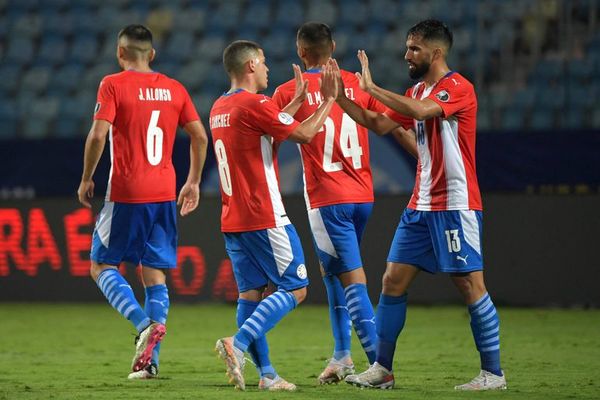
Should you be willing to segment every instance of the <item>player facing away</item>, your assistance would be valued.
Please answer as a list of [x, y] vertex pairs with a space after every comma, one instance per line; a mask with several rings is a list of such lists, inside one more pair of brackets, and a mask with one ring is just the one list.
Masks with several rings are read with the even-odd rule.
[[[152, 34], [145, 26], [129, 25], [118, 33], [117, 58], [123, 72], [104, 77], [99, 86], [93, 124], [86, 140], [82, 178], [78, 190], [79, 202], [91, 209], [90, 200], [94, 193], [93, 175], [109, 134], [111, 167], [104, 206], [99, 214], [93, 234], [91, 253], [91, 275], [110, 304], [136, 328], [138, 335], [130, 379], [145, 379], [158, 377], [160, 342], [166, 331], [165, 325], [169, 308], [169, 298], [166, 283], [166, 270], [176, 267], [176, 190], [175, 171], [171, 159], [177, 126], [181, 126], [190, 136], [190, 165], [187, 180], [179, 194], [180, 215], [185, 216], [197, 207], [199, 200], [199, 185], [206, 154], [208, 138], [188, 93], [180, 83], [151, 69], [150, 64], [156, 54], [152, 46]], [[145, 289], [145, 306], [141, 307], [127, 281], [119, 274], [117, 266], [124, 261], [142, 265], [142, 278]]]
[[346, 377], [347, 382], [365, 387], [390, 388], [394, 385], [392, 366], [397, 339], [405, 323], [407, 299], [407, 289], [420, 271], [448, 273], [468, 306], [472, 331], [481, 362], [481, 373], [468, 383], [456, 386], [457, 390], [506, 389], [506, 381], [500, 366], [499, 337], [499, 318], [484, 283], [481, 239], [482, 219], [482, 206], [475, 168], [475, 144], [477, 101], [472, 83], [458, 73], [450, 70], [445, 60], [452, 43], [452, 35], [446, 25], [436, 20], [425, 20], [408, 30], [405, 55], [411, 79], [420, 80], [402, 96], [383, 89], [372, 83], [366, 52], [359, 51], [358, 56], [362, 66], [362, 74], [357, 74], [361, 88], [390, 108], [382, 115], [363, 109], [340, 91], [337, 103], [356, 121], [376, 131], [386, 131], [401, 125], [416, 132], [418, 155], [416, 182], [411, 199], [400, 220], [389, 252], [386, 272], [383, 277], [383, 288], [376, 314], [376, 325], [378, 340], [376, 361], [366, 372]]
[[[276, 149], [284, 139], [302, 143], [309, 142], [321, 128], [337, 97], [337, 83], [330, 67], [323, 75], [321, 89], [324, 99], [313, 115], [300, 123], [279, 107], [268, 97], [257, 93], [267, 88], [268, 70], [263, 51], [258, 44], [248, 41], [234, 41], [223, 51], [223, 65], [231, 81], [231, 89], [214, 102], [210, 115], [210, 124], [221, 184], [222, 206], [221, 224], [227, 252], [231, 260], [239, 292], [237, 312], [238, 331], [234, 336], [218, 339], [215, 349], [226, 364], [227, 373], [237, 388], [244, 390], [244, 352], [250, 352], [260, 375], [259, 390], [295, 390], [296, 386], [279, 377], [270, 361], [266, 333], [305, 298], [308, 282], [303, 253], [298, 235], [286, 214], [279, 191]], [[296, 107], [301, 104], [306, 94], [306, 84], [302, 82], [299, 68], [294, 66], [298, 94], [288, 107]], [[278, 290], [263, 299], [263, 292], [270, 280]]]
[[[328, 296], [329, 312], [334, 342], [333, 356], [318, 378], [320, 384], [335, 383], [355, 372], [350, 350], [352, 325], [371, 365], [375, 362], [376, 339], [374, 311], [368, 295], [364, 270], [360, 252], [360, 243], [365, 226], [372, 210], [374, 198], [369, 156], [368, 130], [352, 119], [336, 104], [331, 110], [321, 131], [311, 142], [299, 145], [302, 162], [307, 206], [312, 235], [321, 266], [321, 272]], [[322, 66], [328, 62], [335, 48], [330, 28], [324, 23], [309, 22], [302, 25], [297, 32], [297, 52], [307, 71], [301, 77], [308, 82], [308, 92], [305, 100], [293, 115], [296, 120], [303, 121], [311, 115], [324, 100], [319, 90], [319, 82]], [[358, 80], [352, 72], [340, 71], [347, 96], [357, 103], [360, 107], [378, 112], [385, 112], [385, 107], [360, 88]], [[290, 80], [277, 88], [273, 99], [280, 108], [292, 102], [296, 94], [296, 80]], [[412, 148], [416, 156], [416, 145], [413, 137]]]

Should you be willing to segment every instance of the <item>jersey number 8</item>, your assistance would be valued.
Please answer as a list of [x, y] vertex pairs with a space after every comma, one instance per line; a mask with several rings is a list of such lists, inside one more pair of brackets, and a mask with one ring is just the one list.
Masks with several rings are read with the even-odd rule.
[[218, 165], [218, 171], [223, 192], [229, 196], [233, 195], [232, 194], [232, 188], [230, 172], [227, 157], [224, 144], [222, 140], [218, 138], [214, 144], [215, 154], [217, 159]]

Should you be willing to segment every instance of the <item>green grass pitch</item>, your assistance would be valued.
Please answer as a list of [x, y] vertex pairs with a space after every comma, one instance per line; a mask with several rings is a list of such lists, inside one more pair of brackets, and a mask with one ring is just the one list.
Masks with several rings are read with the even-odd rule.
[[[407, 323], [398, 344], [395, 368], [396, 388], [390, 391], [363, 390], [344, 384], [318, 387], [316, 379], [332, 349], [327, 309], [321, 306], [302, 306], [290, 314], [269, 335], [272, 361], [281, 375], [299, 386], [297, 393], [264, 393], [257, 390], [257, 373], [249, 363], [245, 374], [248, 387], [246, 392], [235, 391], [226, 381], [223, 364], [212, 351], [216, 338], [233, 334], [235, 325], [235, 307], [231, 305], [175, 305], [171, 308], [168, 328], [161, 354], [161, 379], [150, 381], [130, 381], [126, 379], [133, 351], [133, 328], [106, 304], [88, 304], [66, 305], [0, 303], [0, 399], [481, 399], [600, 399], [600, 311], [500, 308], [502, 359], [509, 387], [506, 391], [479, 393], [454, 392], [453, 386], [468, 380], [478, 373], [478, 357], [471, 336], [467, 313], [463, 307], [425, 307], [409, 306]], [[366, 359], [354, 339], [353, 355], [359, 371], [366, 367]]]

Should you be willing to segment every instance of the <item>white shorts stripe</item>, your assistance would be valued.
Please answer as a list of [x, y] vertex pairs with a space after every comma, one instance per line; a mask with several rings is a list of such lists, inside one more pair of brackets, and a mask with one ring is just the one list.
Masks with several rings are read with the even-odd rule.
[[281, 277], [293, 260], [293, 253], [289, 237], [285, 228], [285, 227], [268, 228], [267, 232], [279, 274]]
[[333, 257], [339, 258], [327, 231], [319, 209], [309, 209], [308, 212], [309, 221], [312, 233], [316, 243], [317, 247], [322, 251]]
[[471, 210], [461, 210], [460, 215], [463, 233], [466, 241], [478, 254], [481, 254], [480, 237], [479, 225], [476, 216], [475, 211]]
[[106, 202], [104, 206], [101, 211], [98, 221], [95, 228], [97, 232], [99, 238], [104, 247], [109, 247], [109, 242], [111, 230], [114, 205], [114, 202]]

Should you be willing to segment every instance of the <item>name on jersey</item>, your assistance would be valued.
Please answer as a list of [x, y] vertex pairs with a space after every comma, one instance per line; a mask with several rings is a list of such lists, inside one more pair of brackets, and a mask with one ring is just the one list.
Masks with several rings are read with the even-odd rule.
[[[320, 105], [323, 101], [323, 97], [319, 90], [314, 92], [308, 92], [307, 95], [307, 100], [309, 105]], [[351, 100], [355, 100], [353, 88], [344, 88], [346, 96]]]
[[226, 114], [218, 114], [210, 117], [210, 128], [213, 129], [217, 128], [230, 127], [230, 114], [228, 113]]
[[159, 88], [139, 88], [139, 100], [144, 101], [172, 101], [171, 93], [169, 89]]

